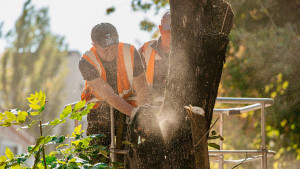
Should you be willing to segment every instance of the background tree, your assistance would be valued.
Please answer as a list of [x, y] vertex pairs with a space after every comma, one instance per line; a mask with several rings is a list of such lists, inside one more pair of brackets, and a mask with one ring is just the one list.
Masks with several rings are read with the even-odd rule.
[[11, 44], [5, 51], [1, 58], [0, 77], [1, 82], [0, 86], [1, 94], [0, 92], [1, 107], [4, 109], [12, 108], [17, 106], [23, 109], [27, 108], [22, 96], [27, 96], [28, 94], [42, 89], [47, 93], [48, 107], [48, 114], [54, 114], [59, 108], [61, 98], [62, 100], [61, 90], [64, 84], [64, 79], [66, 72], [66, 65], [67, 47], [64, 42], [64, 38], [51, 33], [49, 27], [49, 22], [48, 11], [46, 8], [36, 9], [31, 5], [31, 1], [29, 0], [24, 4], [22, 13], [15, 25], [15, 29], [8, 32], [5, 37], [7, 41]]
[[[266, 123], [268, 148], [277, 151], [277, 155], [269, 160], [270, 162], [269, 166], [276, 168], [294, 168], [299, 165], [300, 155], [300, 150], [299, 146], [300, 138], [300, 128], [297, 124], [300, 119], [299, 94], [300, 88], [299, 67], [299, 18], [299, 10], [300, 5], [299, 1], [290, 1], [286, 2], [276, 1], [261, 0], [259, 1], [232, 1], [232, 6], [235, 12], [235, 24], [230, 36], [231, 41], [229, 45], [230, 47], [221, 82], [222, 86], [219, 91], [219, 96], [242, 97], [269, 97], [274, 99], [274, 105], [267, 109]], [[252, 112], [239, 117], [231, 117], [225, 121], [225, 143], [228, 148], [236, 149], [247, 148], [259, 148], [260, 139], [260, 120], [258, 112]], [[255, 168], [256, 162], [243, 165], [246, 168]], [[238, 137], [240, 139], [230, 139]], [[227, 124], [226, 121], [232, 121]]]

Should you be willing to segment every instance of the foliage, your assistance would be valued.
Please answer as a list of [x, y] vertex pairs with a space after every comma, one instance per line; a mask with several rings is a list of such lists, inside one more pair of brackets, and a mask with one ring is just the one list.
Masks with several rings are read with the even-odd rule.
[[[169, 9], [169, 0], [156, 0], [148, 1], [136, 0], [132, 0], [131, 5], [132, 9], [135, 11], [142, 11], [146, 12], [154, 9], [156, 12], [156, 14], [161, 10], [165, 8]], [[159, 33], [158, 26], [156, 25], [150, 20], [146, 18], [140, 22], [140, 26], [141, 30], [142, 30], [153, 33], [152, 34], [152, 38], [156, 38], [159, 37]]]
[[[238, 97], [266, 97], [274, 99], [274, 105], [267, 109], [266, 124], [267, 143], [269, 148], [278, 152], [272, 163], [274, 168], [293, 168], [296, 164], [300, 162], [300, 127], [296, 124], [299, 122], [300, 102], [299, 92], [300, 87], [299, 70], [298, 66], [300, 62], [298, 58], [299, 52], [299, 37], [298, 33], [299, 23], [295, 21], [295, 6], [294, 1], [285, 2], [275, 1], [260, 0], [258, 1], [232, 1], [232, 5], [235, 12], [235, 24], [230, 36], [231, 41], [226, 63], [223, 72], [219, 96]], [[232, 138], [239, 137], [239, 139], [226, 139], [226, 147], [235, 149], [260, 147], [260, 113], [252, 112], [237, 119], [231, 118], [232, 123], [226, 128], [224, 136], [228, 138]], [[256, 168], [247, 164], [251, 168]], [[239, 133], [238, 137], [235, 132]], [[242, 126], [241, 128], [236, 126]]]
[[50, 112], [57, 112], [62, 98], [61, 92], [64, 85], [64, 78], [67, 72], [66, 67], [67, 46], [64, 42], [64, 38], [56, 35], [50, 32], [49, 23], [48, 10], [47, 8], [35, 9], [30, 0], [27, 0], [23, 8], [22, 13], [16, 22], [14, 29], [2, 36], [10, 45], [5, 50], [0, 60], [0, 92], [0, 106], [3, 110], [5, 109], [17, 106], [23, 109], [27, 106], [26, 105], [20, 96], [25, 96], [37, 90], [43, 89], [48, 95], [48, 100], [50, 104], [46, 110]]
[[141, 30], [145, 30], [146, 31], [151, 32], [155, 26], [152, 22], [146, 19], [142, 21], [141, 22], [140, 24]]
[[107, 9], [106, 10], [106, 14], [109, 15], [115, 11], [115, 7], [111, 7]]
[[132, 9], [135, 11], [140, 11], [138, 10], [146, 12], [149, 11], [149, 10], [154, 8], [157, 14], [158, 12], [158, 11], [165, 7], [169, 5], [169, 0], [152, 0], [149, 2], [150, 1], [136, 0], [132, 0], [131, 5]]
[[[217, 133], [214, 129], [209, 136], [208, 139], [209, 140], [216, 140], [214, 141], [222, 140], [223, 142], [224, 138], [219, 134], [217, 134]], [[217, 145], [219, 144], [213, 142], [209, 142], [208, 145], [209, 147], [220, 150], [220, 145]]]
[[[22, 125], [22, 127], [18, 130], [30, 128], [34, 125], [38, 125], [40, 129], [40, 135], [36, 141], [35, 145], [28, 147], [28, 152], [20, 155], [14, 155], [8, 147], [5, 152], [6, 156], [0, 156], [0, 168], [43, 168], [56, 168], [60, 169], [65, 168], [109, 168], [108, 165], [102, 162], [93, 165], [93, 158], [99, 158], [99, 154], [101, 154], [104, 161], [109, 158], [107, 148], [101, 145], [95, 144], [91, 144], [91, 140], [99, 139], [104, 136], [103, 134], [91, 135], [84, 138], [83, 135], [84, 130], [81, 130], [81, 125], [75, 128], [71, 135], [63, 136], [56, 136], [48, 135], [49, 131], [61, 123], [65, 123], [66, 119], [81, 120], [83, 115], [84, 116], [89, 113], [90, 109], [94, 106], [93, 102], [85, 107], [85, 101], [81, 101], [75, 104], [74, 109], [70, 105], [65, 108], [58, 118], [43, 124], [42, 124], [46, 99], [45, 93], [41, 92], [32, 93], [28, 99], [30, 108], [27, 112], [16, 109], [14, 112], [6, 111], [4, 113], [0, 113], [0, 126]], [[55, 150], [45, 155], [45, 147], [53, 144], [57, 145]], [[31, 155], [35, 157], [34, 165], [29, 167], [26, 163], [26, 161]], [[23, 125], [26, 119], [31, 121], [31, 125]], [[31, 116], [38, 116], [40, 120], [33, 120]], [[114, 163], [113, 169], [121, 165], [117, 163]], [[51, 127], [50, 129], [46, 130], [47, 127]]]

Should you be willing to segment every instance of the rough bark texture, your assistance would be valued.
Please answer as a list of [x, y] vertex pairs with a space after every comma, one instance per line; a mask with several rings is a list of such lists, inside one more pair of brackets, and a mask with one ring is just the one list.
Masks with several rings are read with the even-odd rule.
[[[149, 144], [146, 143], [142, 144], [136, 149], [131, 150], [131, 160], [133, 168], [152, 168], [181, 169], [191, 168], [206, 169], [210, 168], [206, 133], [209, 128], [211, 123], [213, 110], [221, 76], [228, 42], [228, 35], [232, 27], [233, 13], [230, 7], [227, 3], [222, 0], [170, 0], [172, 26], [171, 27], [171, 43], [170, 64], [167, 88], [165, 95], [165, 101], [160, 114], [166, 114], [167, 118], [163, 126], [168, 135], [164, 136], [165, 146], [164, 157], [161, 155], [162, 151], [155, 151], [157, 147], [156, 141]], [[183, 108], [188, 105], [202, 107], [205, 112], [205, 117], [201, 116], [193, 116], [189, 117], [187, 112]], [[194, 146], [202, 137], [204, 139], [196, 146]]]
[[[132, 125], [130, 125], [130, 133], [131, 135], [129, 140], [134, 146], [129, 148], [129, 154], [126, 156], [127, 160], [127, 164], [126, 168], [135, 169], [163, 169], [163, 163], [165, 159], [165, 146], [164, 142], [157, 118], [156, 119], [157, 110], [150, 107], [140, 107], [138, 114]], [[139, 145], [137, 140], [138, 136], [136, 135], [140, 135], [144, 140]]]
[[[232, 27], [233, 13], [230, 6], [227, 11], [228, 4], [221, 0], [214, 0], [210, 1], [202, 0], [170, 0], [171, 12], [171, 18], [172, 22], [171, 27], [172, 31], [171, 38], [170, 71], [164, 108], [162, 113], [166, 112], [175, 114], [179, 122], [177, 125], [179, 125], [177, 132], [168, 143], [168, 150], [166, 168], [200, 168], [202, 169], [209, 168], [209, 161], [206, 135], [197, 147], [193, 146], [198, 140], [204, 136], [211, 123], [213, 110], [217, 94], [223, 66], [225, 59], [225, 55], [228, 42], [228, 35]], [[194, 119], [198, 124], [197, 128], [193, 128], [194, 133], [192, 137], [190, 120], [186, 120], [187, 113], [184, 111], [183, 106], [190, 105], [202, 107], [205, 112], [205, 117], [198, 116]], [[223, 25], [225, 13], [227, 14]], [[175, 127], [170, 127], [173, 131]], [[194, 143], [191, 138], [194, 137]]]

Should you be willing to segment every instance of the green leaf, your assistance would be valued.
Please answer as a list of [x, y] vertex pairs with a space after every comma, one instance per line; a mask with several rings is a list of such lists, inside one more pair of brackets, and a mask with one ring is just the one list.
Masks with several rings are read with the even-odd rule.
[[39, 168], [37, 169], [45, 169], [44, 165], [42, 164], [44, 163], [38, 163], [37, 167]]
[[37, 99], [38, 99], [38, 95], [39, 96], [37, 91], [35, 91], [34, 98]]
[[275, 91], [271, 93], [270, 97], [274, 99], [276, 97], [277, 93]]
[[82, 117], [80, 113], [72, 113], [70, 117], [70, 119], [75, 120], [81, 121], [82, 119]]
[[212, 136], [216, 135], [217, 133], [214, 129], [211, 133]]
[[26, 118], [28, 115], [28, 113], [24, 111], [20, 112], [18, 112], [17, 122], [21, 123], [25, 122]]
[[38, 95], [38, 99], [36, 99], [40, 102], [43, 96], [43, 92], [40, 90]]
[[283, 84], [282, 88], [285, 89], [287, 89], [289, 82], [287, 81], [286, 80]]
[[47, 155], [52, 156], [54, 156], [59, 153], [56, 151], [52, 151]]
[[45, 107], [46, 106], [41, 106], [41, 109], [40, 107], [39, 112], [43, 112], [43, 111]]
[[218, 144], [214, 143], [208, 143], [208, 146], [216, 149], [220, 150], [220, 146]]
[[63, 123], [66, 121], [64, 120], [60, 120], [57, 118], [49, 123], [51, 124], [49, 125], [53, 125], [54, 126], [58, 124]]
[[39, 110], [41, 108], [40, 105], [35, 104], [31, 104], [29, 105], [31, 109], [32, 108], [34, 110]]
[[57, 149], [64, 146], [69, 146], [69, 144], [61, 144], [55, 148]]
[[37, 104], [38, 102], [38, 101], [31, 97], [27, 98], [28, 102], [32, 104]]
[[62, 119], [66, 117], [72, 112], [72, 108], [70, 104], [69, 106], [66, 107], [60, 115], [60, 119]]
[[100, 154], [107, 158], [110, 158], [108, 156], [108, 152], [105, 150], [101, 150], [100, 148], [99, 152]]
[[68, 161], [69, 164], [73, 162], [76, 162], [76, 158], [72, 158], [72, 159]]
[[6, 155], [9, 159], [13, 159], [14, 157], [14, 155], [9, 148], [6, 147], [5, 153]]
[[82, 153], [80, 153], [79, 156], [81, 158], [88, 161], [89, 159], [90, 158], [86, 155]]
[[67, 164], [65, 162], [58, 160], [56, 161], [61, 164]]
[[45, 93], [43, 93], [43, 97], [41, 98], [40, 105], [42, 108], [45, 104], [46, 97]]
[[140, 27], [141, 29], [146, 31], [151, 32], [156, 25], [152, 22], [146, 19], [144, 19], [144, 20], [140, 22]]
[[52, 137], [51, 136], [43, 137], [45, 136], [40, 136], [37, 140], [36, 144], [35, 145], [29, 152], [31, 154], [36, 151], [41, 147], [41, 145], [45, 144], [51, 141]]
[[90, 113], [90, 110], [86, 109], [81, 111], [81, 116], [85, 116], [86, 114]]
[[21, 163], [26, 161], [28, 159], [25, 157], [18, 157], [17, 160], [18, 164], [22, 164]]
[[281, 127], [285, 127], [286, 123], [287, 125], [287, 120], [285, 118], [284, 120], [280, 122]]
[[0, 169], [5, 169], [6, 168], [6, 164], [5, 163], [0, 165]]
[[47, 165], [52, 163], [56, 161], [57, 158], [54, 156], [50, 156], [46, 155], [45, 160], [46, 158], [46, 163]]
[[6, 156], [0, 156], [0, 163], [5, 162], [7, 160]]
[[0, 113], [0, 121], [2, 121], [5, 117], [6, 116], [2, 113]]
[[61, 143], [65, 140], [65, 136], [62, 136], [58, 137], [54, 136], [48, 144], [56, 144]]
[[74, 136], [79, 135], [83, 132], [85, 131], [79, 131], [81, 130], [81, 126], [80, 124], [77, 128], [76, 126], [72, 134], [72, 137], [76, 137]]
[[85, 164], [83, 167], [83, 169], [90, 169], [91, 165], [89, 164]]
[[16, 165], [11, 166], [11, 169], [22, 169], [22, 167], [18, 164]]
[[81, 141], [84, 147], [90, 146], [89, 145], [89, 144], [91, 140], [90, 138], [83, 138], [85, 139], [81, 139], [83, 140]]
[[49, 143], [52, 139], [53, 138], [56, 136], [48, 136], [46, 137], [42, 140], [41, 144], [49, 144]]
[[28, 146], [28, 152], [32, 150], [33, 147], [32, 146]]
[[7, 119], [6, 120], [5, 119], [1, 125], [0, 123], [0, 126], [5, 126], [3, 127], [11, 126], [12, 125], [11, 120]]
[[87, 109], [89, 109], [89, 110], [93, 108], [95, 104], [96, 103], [90, 103], [87, 105]]
[[109, 15], [115, 11], [115, 7], [111, 7], [106, 9], [106, 14]]
[[33, 116], [40, 115], [40, 112], [31, 112], [30, 115]]
[[74, 108], [74, 112], [75, 112], [84, 107], [86, 103], [85, 101], [80, 101], [76, 104], [75, 104]]
[[29, 125], [16, 129], [18, 130], [30, 128], [31, 126], [37, 122], [37, 120], [32, 121]]
[[7, 119], [11, 120], [12, 121], [16, 120], [16, 116], [11, 112], [7, 111], [5, 111], [5, 113], [7, 117]]
[[208, 137], [208, 140], [212, 140], [215, 139], [220, 138], [220, 135], [216, 136], [212, 136]]
[[292, 124], [291, 127], [292, 130], [296, 129], [295, 128], [295, 124]]

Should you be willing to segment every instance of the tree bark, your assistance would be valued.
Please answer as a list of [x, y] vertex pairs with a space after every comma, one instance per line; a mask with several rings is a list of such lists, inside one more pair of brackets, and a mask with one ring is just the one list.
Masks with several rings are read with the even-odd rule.
[[[207, 144], [207, 135], [205, 135], [210, 126], [212, 118], [213, 110], [221, 76], [228, 42], [228, 35], [232, 27], [233, 13], [228, 3], [221, 0], [201, 0], [171, 0], [170, 4], [172, 25], [171, 23], [171, 45], [170, 62], [169, 79], [167, 87], [165, 100], [162, 113], [169, 114], [168, 116], [173, 118], [173, 123], [169, 125], [169, 130], [176, 130], [174, 135], [169, 137], [167, 141], [168, 150], [166, 163], [165, 161], [166, 168], [198, 168], [205, 169], [209, 168], [209, 158]], [[189, 119], [184, 107], [188, 105], [202, 107], [205, 112], [205, 117], [199, 116]], [[196, 129], [194, 125], [192, 134], [191, 121], [197, 121]], [[194, 146], [201, 137], [205, 137], [195, 148]]]
[[[228, 42], [228, 35], [232, 27], [233, 13], [228, 3], [222, 0], [170, 0], [171, 14], [171, 52], [169, 58], [168, 82], [165, 97], [165, 101], [159, 113], [166, 117], [161, 129], [168, 134], [164, 136], [165, 145], [158, 145], [160, 138], [148, 141], [141, 144], [135, 149], [131, 149], [129, 154], [130, 168], [160, 168], [171, 169], [178, 168], [182, 169], [189, 168], [207, 169], [210, 168], [207, 140], [207, 131], [209, 130], [212, 118], [214, 105], [216, 99]], [[190, 117], [183, 107], [189, 105], [201, 107], [205, 112], [205, 116], [190, 115]], [[152, 130], [150, 126], [145, 128]], [[152, 121], [151, 118], [148, 122]], [[164, 146], [165, 150], [162, 150]]]

